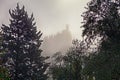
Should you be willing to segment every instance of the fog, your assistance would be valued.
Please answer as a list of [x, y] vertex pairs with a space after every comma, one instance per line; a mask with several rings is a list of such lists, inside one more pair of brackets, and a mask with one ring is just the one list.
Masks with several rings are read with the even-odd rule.
[[[21, 8], [24, 4], [25, 8], [25, 9], [28, 13], [28, 15], [34, 14], [36, 25], [38, 30], [42, 30], [40, 31], [44, 34], [42, 36], [43, 42], [42, 46], [43, 52], [44, 53], [48, 55], [53, 54], [56, 52], [60, 51], [64, 52], [65, 51], [71, 46], [72, 42], [72, 40], [78, 38], [76, 39], [81, 39], [82, 29], [83, 28], [80, 28], [82, 20], [81, 14], [85, 11], [85, 8], [84, 8], [89, 0], [8, 0], [0, 0], [0, 25], [4, 24], [8, 25], [9, 23], [9, 17], [10, 19], [9, 13], [9, 9], [13, 9], [15, 8], [17, 3], [19, 3]], [[69, 24], [69, 29], [64, 25]]]
[[77, 38], [81, 39], [82, 28], [81, 30], [80, 26], [83, 24], [81, 24], [82, 20], [81, 14], [86, 10], [84, 8], [89, 0], [0, 0], [0, 26], [3, 23], [8, 24], [10, 16], [9, 18], [9, 14], [8, 11], [9, 9], [13, 9], [15, 8], [17, 3], [21, 4], [19, 5], [21, 6], [25, 5], [26, 10], [30, 16], [31, 12], [32, 13], [34, 14], [35, 20], [36, 21], [38, 30], [41, 30], [43, 32], [43, 36], [47, 36], [56, 34], [56, 33], [61, 31], [65, 29], [65, 25], [67, 24], [71, 25], [69, 27], [73, 38]]
[[42, 46], [43, 52], [45, 55], [49, 55], [50, 56], [56, 53], [57, 52], [62, 52], [64, 54], [72, 45], [72, 37], [71, 33], [69, 29], [69, 27], [70, 26], [66, 25], [66, 29], [61, 31], [62, 32], [58, 32], [57, 34], [49, 36], [47, 36], [43, 38], [43, 42]]

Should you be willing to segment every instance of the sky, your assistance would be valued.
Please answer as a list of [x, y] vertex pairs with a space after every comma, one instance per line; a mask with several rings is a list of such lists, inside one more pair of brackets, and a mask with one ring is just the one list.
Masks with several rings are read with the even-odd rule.
[[28, 15], [32, 15], [30, 14], [33, 13], [35, 18], [37, 29], [42, 31], [43, 32], [43, 36], [47, 36], [57, 34], [55, 33], [60, 32], [65, 29], [67, 24], [69, 25], [69, 28], [74, 39], [81, 39], [82, 29], [79, 27], [83, 24], [81, 24], [82, 20], [82, 18], [81, 16], [84, 11], [85, 13], [85, 8], [84, 8], [87, 4], [90, 1], [88, 0], [0, 0], [0, 25], [3, 24], [7, 24], [8, 26], [10, 17], [9, 14], [9, 9], [13, 9], [15, 8], [17, 3], [19, 3], [21, 7], [24, 5], [26, 10], [28, 13]]

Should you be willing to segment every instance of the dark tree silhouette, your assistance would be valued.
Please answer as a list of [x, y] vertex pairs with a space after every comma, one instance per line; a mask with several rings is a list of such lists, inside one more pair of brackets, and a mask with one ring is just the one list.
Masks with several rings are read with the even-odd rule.
[[84, 21], [84, 25], [81, 27], [84, 27], [83, 34], [83, 36], [86, 36], [86, 40], [88, 44], [92, 42], [90, 41], [95, 41], [96, 39], [96, 38], [100, 37], [102, 38], [99, 44], [100, 44], [98, 51], [95, 52], [95, 54], [89, 56], [89, 58], [85, 66], [84, 71], [86, 75], [87, 73], [87, 77], [91, 78], [91, 79], [95, 78], [95, 80], [119, 80], [120, 78], [120, 44], [120, 13], [119, 15], [120, 7], [120, 1], [118, 0], [92, 0], [88, 5], [87, 11], [83, 14]]
[[87, 36], [87, 38], [88, 40], [93, 39], [99, 36], [102, 37], [106, 37], [114, 40], [117, 39], [117, 40], [120, 39], [119, 37], [120, 33], [119, 29], [120, 29], [119, 25], [120, 26], [119, 9], [120, 5], [118, 4], [120, 3], [119, 0], [91, 0], [88, 4], [87, 11], [82, 15], [84, 20], [83, 24], [84, 22], [84, 25], [82, 27], [84, 28], [83, 32], [83, 36]]
[[46, 76], [45, 72], [48, 66], [48, 63], [45, 62], [46, 58], [46, 57], [41, 56], [41, 54], [42, 50], [40, 48], [42, 40], [40, 39], [42, 35], [43, 34], [39, 31], [38, 33], [34, 21], [33, 14], [29, 17], [27, 13], [24, 8], [24, 5], [21, 9], [19, 6], [19, 4], [17, 4], [17, 7], [13, 10], [9, 10], [9, 13], [11, 17], [9, 26], [4, 25], [3, 23], [2, 28], [3, 41], [2, 46], [5, 51], [5, 54], [4, 59], [6, 60], [5, 67], [7, 67], [10, 73], [10, 76], [11, 80], [46, 80], [47, 78], [47, 74]]

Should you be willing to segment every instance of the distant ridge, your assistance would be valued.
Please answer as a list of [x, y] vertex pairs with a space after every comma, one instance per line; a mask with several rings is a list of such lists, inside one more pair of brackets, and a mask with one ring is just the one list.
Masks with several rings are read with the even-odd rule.
[[43, 52], [45, 55], [49, 55], [49, 56], [59, 51], [64, 52], [66, 52], [68, 48], [72, 45], [72, 37], [71, 33], [69, 29], [69, 27], [70, 26], [66, 25], [66, 29], [60, 32], [55, 35], [47, 36], [43, 38], [43, 42], [42, 46]]

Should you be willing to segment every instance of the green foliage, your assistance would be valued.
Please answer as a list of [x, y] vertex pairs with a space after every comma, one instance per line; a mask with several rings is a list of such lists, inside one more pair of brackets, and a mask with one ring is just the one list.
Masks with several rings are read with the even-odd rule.
[[116, 44], [114, 42], [114, 44], [112, 43], [111, 45], [106, 42], [106, 46], [110, 48], [105, 48], [103, 51], [103, 48], [100, 52], [93, 55], [90, 55], [88, 59], [90, 59], [85, 62], [87, 62], [84, 69], [84, 74], [86, 74], [88, 76], [92, 76], [96, 78], [96, 80], [110, 80], [114, 79], [116, 80], [120, 78], [120, 61], [119, 63], [120, 59], [120, 49], [119, 51], [120, 44]]
[[82, 75], [83, 63], [84, 58], [84, 54], [83, 54], [85, 49], [84, 47], [84, 43], [82, 42], [80, 42], [77, 40], [73, 42], [73, 45], [75, 45], [71, 48], [69, 50], [65, 55], [63, 55], [60, 53], [56, 53], [53, 57], [54, 59], [55, 57], [55, 59], [51, 66], [50, 67], [50, 71], [52, 75], [54, 80], [83, 80], [84, 76]]
[[10, 80], [8, 70], [2, 67], [0, 67], [0, 80]]
[[86, 36], [86, 42], [87, 42], [89, 46], [92, 40], [93, 42], [97, 40], [97, 38], [102, 38], [99, 44], [98, 49], [95, 53], [94, 51], [93, 54], [87, 57], [85, 65], [83, 72], [86, 77], [88, 78], [91, 77], [96, 79], [94, 80], [119, 80], [120, 78], [120, 48], [119, 50], [120, 44], [120, 30], [119, 32], [120, 26], [120, 17], [119, 13], [120, 7], [120, 1], [118, 0], [92, 0], [88, 5], [87, 11], [85, 12], [83, 16], [84, 18], [84, 25], [81, 27], [84, 27], [83, 36]]

